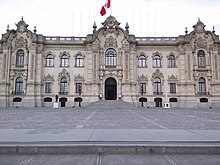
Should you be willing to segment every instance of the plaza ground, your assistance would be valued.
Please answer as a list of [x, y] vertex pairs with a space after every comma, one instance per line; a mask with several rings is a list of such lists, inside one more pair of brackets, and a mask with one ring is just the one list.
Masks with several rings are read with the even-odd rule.
[[[28, 164], [32, 165], [37, 164], [55, 164], [98, 165], [136, 165], [147, 164], [151, 165], [155, 164], [166, 165], [197, 165], [220, 165], [219, 149], [220, 139], [220, 109], [179, 109], [147, 108], [137, 107], [121, 102], [103, 101], [86, 107], [64, 108], [60, 108], [56, 109], [44, 107], [40, 108], [0, 108], [0, 131], [1, 135], [0, 140], [1, 145], [0, 152], [0, 164], [23, 165]], [[55, 148], [50, 150], [39, 148], [43, 146], [60, 146], [64, 148]], [[65, 147], [73, 146], [71, 151], [65, 151]], [[74, 147], [83, 147], [79, 150], [74, 150]], [[24, 148], [29, 146], [29, 154]], [[91, 148], [91, 152], [86, 153], [85, 150], [89, 151]], [[108, 149], [110, 145], [114, 149]], [[182, 147], [181, 152], [178, 147]]]

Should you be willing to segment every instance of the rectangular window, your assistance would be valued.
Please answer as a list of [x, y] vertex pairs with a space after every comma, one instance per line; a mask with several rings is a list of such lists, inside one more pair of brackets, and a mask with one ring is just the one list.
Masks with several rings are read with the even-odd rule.
[[146, 93], [146, 83], [140, 83], [140, 92], [141, 94]]
[[82, 83], [76, 83], [76, 93], [82, 93]]
[[52, 67], [53, 65], [53, 59], [51, 58], [52, 59], [47, 59], [46, 62], [46, 66], [48, 67]]
[[176, 83], [170, 83], [170, 93], [176, 93]]
[[61, 66], [64, 67], [68, 67], [68, 59], [62, 59], [61, 62]]
[[52, 93], [52, 83], [51, 82], [47, 82], [45, 85], [45, 93]]

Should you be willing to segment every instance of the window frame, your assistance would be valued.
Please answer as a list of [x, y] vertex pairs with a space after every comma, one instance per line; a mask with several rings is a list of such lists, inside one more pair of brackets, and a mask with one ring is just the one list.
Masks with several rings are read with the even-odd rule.
[[75, 93], [77, 93], [81, 94], [82, 92], [83, 87], [82, 83], [78, 83], [78, 81], [75, 85]]
[[61, 57], [60, 66], [63, 67], [69, 67], [69, 58], [67, 54], [63, 54]]
[[53, 85], [53, 83], [51, 82], [46, 82], [45, 85], [45, 93], [52, 93]]
[[170, 93], [176, 93], [176, 83], [171, 83], [169, 84], [170, 86]]
[[24, 67], [24, 50], [23, 49], [19, 49], [18, 51], [17, 49], [16, 56], [16, 67]]
[[201, 77], [198, 82], [199, 86], [199, 90], [198, 88], [199, 92], [200, 95], [205, 95], [206, 93], [206, 82], [205, 78]]
[[67, 78], [66, 77], [62, 77], [60, 80], [60, 92], [61, 94], [65, 94], [68, 93], [68, 85]]
[[161, 59], [160, 55], [157, 54], [153, 56], [153, 67], [156, 68], [160, 68], [161, 66]]
[[138, 67], [141, 68], [145, 68], [146, 66], [146, 56], [142, 54], [138, 57]]
[[171, 55], [168, 56], [168, 67], [171, 68], [175, 68], [176, 66], [176, 60], [175, 56], [171, 54]]
[[115, 50], [116, 49], [110, 48], [106, 50], [105, 53], [105, 67], [114, 68], [117, 66], [117, 54]]
[[46, 57], [46, 67], [53, 67], [54, 65], [54, 56], [52, 54], [48, 54]]
[[23, 94], [23, 82], [24, 84], [23, 79], [20, 75], [20, 77], [17, 77], [15, 81], [15, 94]]
[[143, 93], [146, 93], [146, 83], [140, 83], [139, 87], [140, 93], [142, 93], [142, 89], [143, 89]]
[[198, 62], [197, 60], [198, 64], [199, 69], [200, 68], [204, 68], [206, 65], [205, 52], [203, 50], [199, 50], [197, 53], [197, 58]]
[[154, 80], [154, 94], [158, 94], [157, 95], [162, 93], [161, 83], [161, 79], [158, 77], [157, 76]]
[[84, 65], [84, 60], [83, 55], [79, 54], [78, 54], [75, 59], [75, 67], [83, 67]]

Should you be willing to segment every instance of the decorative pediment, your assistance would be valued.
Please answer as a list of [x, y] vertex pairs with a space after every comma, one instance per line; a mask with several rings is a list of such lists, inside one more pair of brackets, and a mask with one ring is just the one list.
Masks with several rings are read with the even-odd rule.
[[61, 52], [60, 53], [59, 57], [60, 57], [65, 54], [69, 57], [70, 57], [70, 56], [69, 52], [63, 51]]
[[44, 56], [46, 59], [47, 55], [52, 55], [54, 57], [56, 56], [50, 51], [48, 51]]
[[46, 82], [49, 81], [47, 82], [55, 81], [54, 78], [54, 76], [52, 76], [49, 74], [46, 76], [44, 76], [44, 81]]
[[58, 75], [58, 82], [61, 78], [65, 77], [68, 78], [69, 82], [70, 80], [70, 74], [65, 70], [67, 69], [63, 69]]
[[147, 74], [146, 76], [142, 74], [143, 75], [138, 76], [138, 78], [139, 84], [140, 82], [143, 83], [148, 82]]
[[152, 74], [152, 76], [151, 80], [153, 85], [154, 81], [155, 78], [160, 78], [163, 86], [164, 82], [164, 77], [162, 72], [158, 69]]
[[168, 76], [168, 81], [178, 81], [177, 76], [174, 76], [173, 74], [170, 76]]
[[79, 74], [77, 76], [76, 75], [74, 79], [76, 80], [74, 81], [84, 81], [84, 77]]

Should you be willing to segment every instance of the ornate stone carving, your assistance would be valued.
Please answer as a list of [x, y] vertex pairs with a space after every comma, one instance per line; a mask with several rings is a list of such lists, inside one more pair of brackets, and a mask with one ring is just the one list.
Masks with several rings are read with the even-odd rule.
[[55, 81], [54, 78], [54, 76], [52, 76], [49, 74], [46, 76], [44, 76], [44, 81], [46, 82], [50, 82]]
[[106, 39], [105, 43], [105, 47], [107, 47], [112, 46], [117, 47], [117, 40], [111, 36], [110, 37]]
[[152, 80], [152, 85], [154, 85], [154, 79], [157, 77], [161, 79], [161, 82], [163, 86], [164, 84], [164, 80], [165, 82], [163, 74], [158, 68], [152, 75], [151, 82]]
[[66, 69], [63, 69], [58, 75], [58, 82], [59, 82], [61, 78], [66, 77], [70, 82], [70, 74], [68, 73]]
[[23, 48], [27, 47], [27, 43], [28, 43], [27, 39], [25, 39], [22, 37], [21, 37], [16, 40], [15, 41], [15, 48]]

